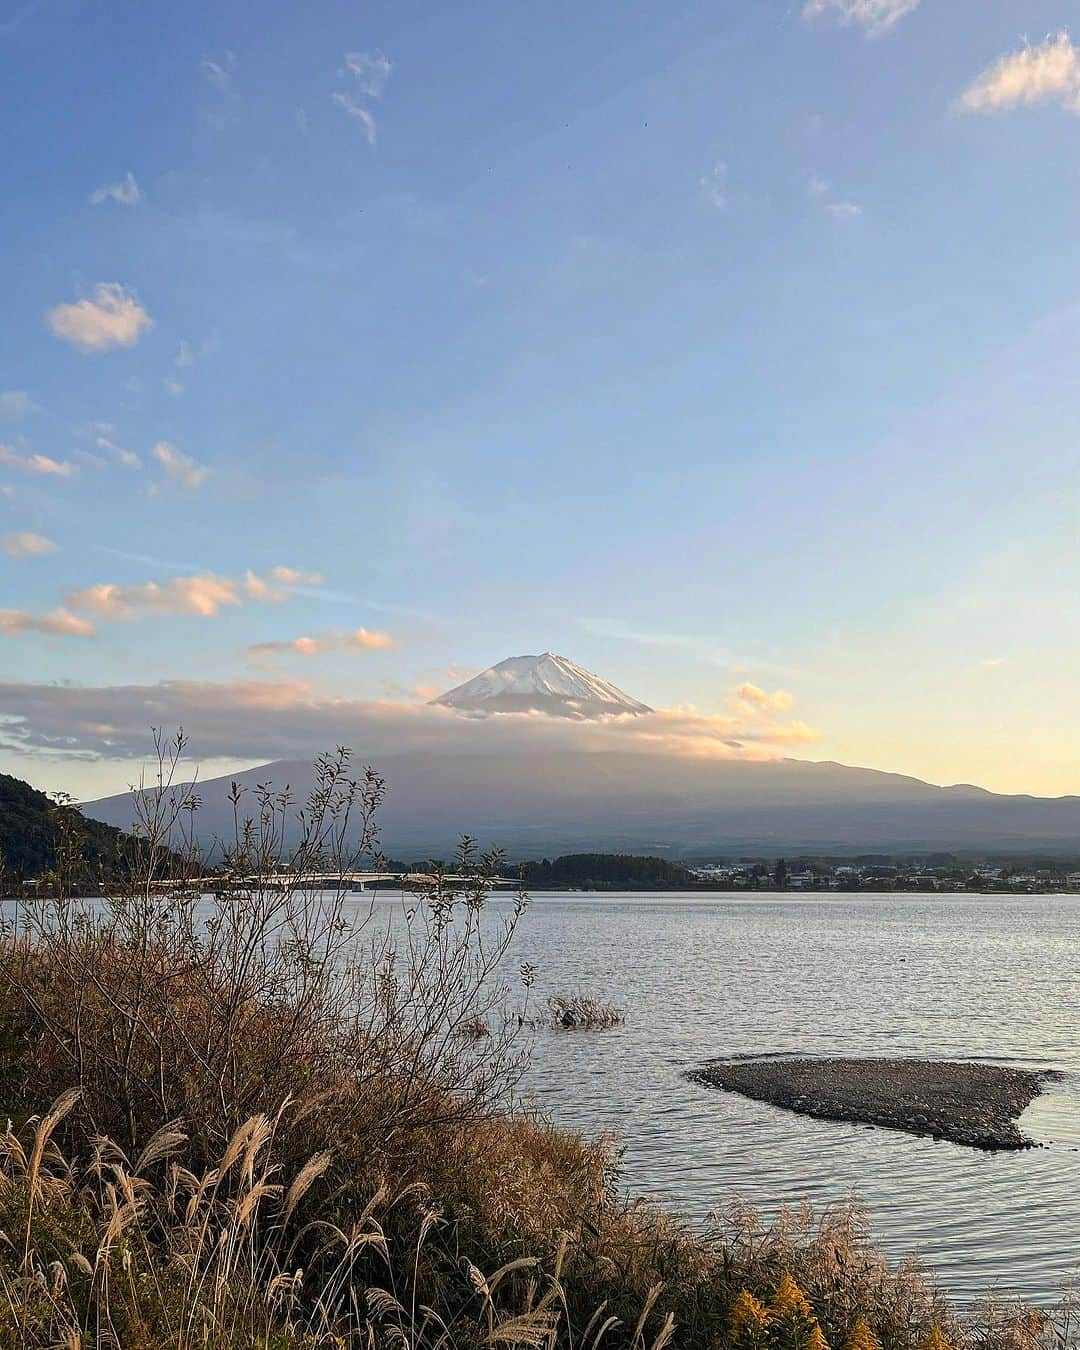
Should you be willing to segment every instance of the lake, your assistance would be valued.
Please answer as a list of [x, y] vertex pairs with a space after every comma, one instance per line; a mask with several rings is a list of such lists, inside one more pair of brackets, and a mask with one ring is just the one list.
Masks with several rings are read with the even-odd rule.
[[[916, 1250], [950, 1293], [965, 1301], [993, 1287], [1034, 1300], [1053, 1300], [1080, 1265], [1080, 897], [693, 895], [544, 894], [534, 895], [518, 936], [517, 958], [536, 964], [538, 996], [580, 990], [615, 1002], [627, 1012], [626, 1026], [603, 1032], [547, 1032], [537, 1036], [524, 1091], [555, 1120], [591, 1132], [617, 1130], [626, 1147], [623, 1177], [627, 1189], [662, 1202], [697, 1223], [738, 1196], [771, 1214], [783, 1203], [823, 1206], [855, 1194], [870, 1208], [875, 1232], [893, 1258]], [[990, 1154], [891, 1131], [815, 1120], [685, 1081], [682, 1072], [711, 1057], [767, 1053], [958, 1058], [1067, 1071], [1023, 1114], [1021, 1127], [1046, 1148]]]

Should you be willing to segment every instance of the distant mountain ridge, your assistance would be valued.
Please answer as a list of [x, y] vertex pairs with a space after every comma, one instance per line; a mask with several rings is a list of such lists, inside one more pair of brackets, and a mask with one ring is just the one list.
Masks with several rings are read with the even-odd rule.
[[[511, 753], [418, 751], [378, 757], [374, 766], [387, 779], [388, 797], [380, 816], [383, 848], [397, 857], [447, 857], [463, 832], [504, 848], [514, 857], [533, 858], [576, 852], [624, 852], [680, 858], [746, 854], [960, 851], [1025, 851], [1080, 853], [1080, 799], [998, 795], [973, 786], [938, 787], [912, 777], [826, 762], [716, 760], [642, 752], [521, 749]], [[204, 840], [233, 829], [228, 794], [232, 780], [250, 787], [259, 782], [288, 783], [302, 797], [311, 780], [307, 761], [280, 761], [235, 775], [199, 783], [204, 805], [197, 822]], [[88, 815], [125, 828], [132, 822], [132, 800], [128, 794], [88, 804]], [[363, 747], [357, 747], [356, 763], [365, 763]]]
[[471, 713], [538, 712], [553, 716], [587, 719], [616, 715], [638, 715], [652, 712], [651, 708], [567, 658], [550, 652], [509, 658], [433, 700], [432, 704]]

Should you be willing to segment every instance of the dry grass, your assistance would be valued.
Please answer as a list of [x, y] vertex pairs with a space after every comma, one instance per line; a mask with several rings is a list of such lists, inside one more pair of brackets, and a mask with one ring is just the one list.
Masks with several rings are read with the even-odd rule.
[[605, 1030], [624, 1024], [626, 1019], [625, 1012], [612, 1003], [580, 993], [570, 995], [558, 994], [550, 996], [547, 1001], [548, 1025], [555, 1029], [584, 1030]]

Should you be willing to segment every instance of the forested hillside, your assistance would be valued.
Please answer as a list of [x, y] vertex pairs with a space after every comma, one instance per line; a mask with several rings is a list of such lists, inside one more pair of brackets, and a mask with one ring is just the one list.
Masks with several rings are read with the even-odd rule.
[[75, 807], [59, 803], [16, 777], [0, 773], [0, 855], [5, 889], [13, 881], [41, 876], [56, 866], [58, 845], [64, 840], [75, 850], [86, 871], [93, 876], [112, 876], [123, 870], [125, 845], [129, 837], [115, 827], [83, 817]]
[[580, 853], [560, 856], [553, 860], [532, 861], [521, 864], [526, 886], [537, 888], [570, 887], [593, 890], [654, 889], [660, 890], [692, 888], [699, 884], [686, 867], [655, 856], [640, 856], [606, 853]]

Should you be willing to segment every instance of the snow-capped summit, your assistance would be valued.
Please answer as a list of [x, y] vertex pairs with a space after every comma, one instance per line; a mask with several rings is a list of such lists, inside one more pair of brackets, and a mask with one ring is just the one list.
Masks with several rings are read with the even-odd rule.
[[615, 715], [635, 715], [652, 712], [651, 708], [627, 695], [613, 685], [565, 658], [550, 652], [508, 658], [434, 700], [435, 704], [476, 713], [539, 711], [551, 715], [581, 719]]

